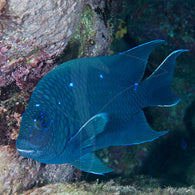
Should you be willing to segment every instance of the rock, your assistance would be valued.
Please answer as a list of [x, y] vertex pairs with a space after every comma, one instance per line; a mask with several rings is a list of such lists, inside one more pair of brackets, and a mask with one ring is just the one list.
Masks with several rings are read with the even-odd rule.
[[[1, 185], [0, 192], [2, 194], [10, 194], [22, 191], [26, 189], [28, 189], [34, 186], [38, 181], [38, 174], [40, 167], [41, 166], [37, 167], [35, 162], [30, 161], [32, 160], [27, 160], [23, 159], [16, 154], [15, 150], [12, 149], [8, 146], [1, 146], [0, 149], [0, 156], [1, 160], [0, 165], [1, 172], [0, 177], [0, 187]], [[21, 161], [21, 163], [20, 164], [17, 162]]]
[[2, 44], [5, 45], [11, 44], [11, 48], [9, 49], [9, 53], [11, 53], [15, 56], [24, 56], [31, 51], [36, 48], [43, 48], [49, 53], [57, 52], [57, 53], [61, 52], [68, 42], [76, 27], [81, 15], [84, 5], [84, 1], [73, 1], [75, 0], [65, 1], [66, 0], [61, 1], [53, 0], [55, 1], [33, 0], [35, 1], [27, 0], [19, 0], [16, 4], [14, 0], [10, 0], [8, 6], [8, 10], [9, 17], [13, 19], [13, 29], [6, 26], [6, 20], [3, 25], [6, 29], [6, 34], [2, 33]]
[[[52, 194], [83, 195], [92, 195], [96, 194], [101, 195], [111, 195], [116, 194], [114, 195], [127, 194], [146, 194], [150, 195], [163, 194], [163, 195], [168, 194], [176, 194], [180, 195], [189, 194], [194, 194], [195, 190], [191, 188], [182, 187], [184, 188], [171, 188], [173, 187], [162, 188], [155, 182], [158, 182], [154, 179], [141, 177], [138, 178], [137, 179], [139, 183], [140, 184], [135, 184], [133, 183], [130, 185], [123, 186], [119, 184], [116, 183], [112, 180], [106, 183], [105, 182], [99, 183], [98, 180], [95, 182], [91, 182], [90, 184], [86, 182], [75, 182], [74, 184], [66, 183], [59, 183], [47, 185], [39, 188], [35, 188], [28, 191], [24, 192], [24, 195], [35, 194]], [[146, 185], [142, 185], [145, 181]], [[147, 180], [149, 180], [154, 180], [151, 182]]]
[[0, 171], [1, 169], [0, 176], [0, 194], [9, 194], [20, 193], [33, 187], [38, 185], [41, 186], [46, 183], [52, 183], [61, 181], [68, 181], [72, 180], [73, 176], [74, 170], [71, 165], [66, 164], [60, 165], [47, 165], [45, 166], [31, 159], [25, 159], [17, 154], [14, 149], [9, 146], [0, 146]]
[[[10, 0], [7, 8], [3, 15], [8, 18], [2, 21], [1, 32], [2, 32], [0, 36], [2, 37], [0, 48], [0, 86], [4, 87], [16, 81], [16, 85], [22, 90], [31, 92], [37, 83], [45, 74], [56, 66], [55, 62], [56, 56], [64, 50], [68, 43], [74, 47], [74, 43], [78, 42], [79, 48], [78, 54], [74, 57], [101, 55], [108, 53], [110, 42], [109, 32], [104, 23], [99, 17], [95, 10], [98, 6], [97, 2], [93, 4], [90, 0], [91, 5], [87, 4], [88, 1], [51, 1], [45, 2], [44, 0], [38, 1], [31, 1], [21, 0], [16, 3], [12, 0]], [[106, 4], [101, 1], [100, 5], [101, 7]]]
[[[4, 17], [1, 23], [1, 33], [0, 35], [1, 39], [0, 54], [0, 86], [8, 85], [19, 78], [19, 86], [22, 79], [26, 82], [24, 79], [29, 73], [31, 69], [35, 69], [33, 77], [41, 77], [49, 71], [41, 70], [42, 73], [35, 73], [41, 69], [40, 65], [49, 67], [53, 61], [55, 56], [61, 52], [67, 44], [75, 30], [79, 21], [84, 5], [84, 1], [51, 1], [37, 0], [33, 1], [19, 0], [16, 4], [14, 0], [10, 0], [6, 9], [2, 14], [0, 18]], [[52, 67], [46, 69], [51, 70]], [[47, 62], [50, 60], [49, 65]]]
[[0, 0], [0, 12], [2, 12], [5, 7], [7, 2], [5, 1], [7, 0]]

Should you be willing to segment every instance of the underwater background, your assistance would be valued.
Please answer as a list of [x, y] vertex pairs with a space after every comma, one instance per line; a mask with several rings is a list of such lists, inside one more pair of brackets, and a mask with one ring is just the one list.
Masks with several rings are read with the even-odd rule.
[[[144, 0], [126, 0], [122, 1], [116, 0], [88, 0], [84, 1], [64, 0], [60, 1], [54, 0], [49, 1], [39, 0], [17, 0], [0, 0], [0, 194], [55, 194], [145, 194], [193, 194], [195, 186], [195, 120], [194, 116], [195, 108], [194, 94], [195, 90], [194, 45], [194, 34], [195, 2], [190, 0], [183, 1], [179, 0], [166, 1]], [[41, 164], [31, 159], [24, 158], [17, 153], [15, 145], [19, 132], [21, 119], [33, 91], [40, 79], [55, 67], [66, 61], [77, 58], [113, 54], [121, 52], [138, 45], [156, 39], [162, 39], [166, 41], [163, 45], [155, 49], [150, 56], [144, 77], [148, 77], [169, 53], [177, 49], [190, 49], [179, 57], [176, 62], [174, 77], [171, 85], [173, 90], [182, 100], [174, 107], [148, 107], [143, 110], [151, 127], [158, 131], [170, 129], [168, 134], [152, 142], [138, 145], [105, 148], [95, 153], [106, 164], [117, 171], [100, 176], [82, 172], [68, 164], [58, 165]]]

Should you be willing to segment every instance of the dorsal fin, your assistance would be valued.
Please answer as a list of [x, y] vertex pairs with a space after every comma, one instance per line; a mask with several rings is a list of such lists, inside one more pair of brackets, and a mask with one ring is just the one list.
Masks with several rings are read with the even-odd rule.
[[96, 58], [98, 60], [104, 65], [104, 64], [108, 66], [110, 70], [110, 75], [111, 77], [115, 77], [115, 79], [121, 80], [122, 84], [123, 82], [125, 86], [128, 86], [136, 82], [139, 82], [142, 78], [144, 74], [146, 66], [149, 56], [154, 48], [164, 42], [163, 40], [155, 40], [140, 45], [121, 53], [115, 55], [107, 56]]

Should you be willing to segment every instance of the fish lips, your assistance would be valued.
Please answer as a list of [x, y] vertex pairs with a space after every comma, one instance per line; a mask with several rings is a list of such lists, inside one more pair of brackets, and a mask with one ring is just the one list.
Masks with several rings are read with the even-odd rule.
[[19, 154], [24, 157], [27, 158], [34, 158], [39, 155], [40, 155], [39, 148], [41, 148], [32, 144], [28, 141], [24, 139], [17, 139], [16, 143], [16, 147]]

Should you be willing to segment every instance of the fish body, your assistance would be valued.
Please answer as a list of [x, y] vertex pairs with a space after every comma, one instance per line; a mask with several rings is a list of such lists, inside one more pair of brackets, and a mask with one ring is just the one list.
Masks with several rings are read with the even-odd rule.
[[23, 116], [19, 136], [16, 143], [17, 151], [23, 156], [27, 158], [32, 158], [41, 163], [54, 164], [58, 164], [69, 163], [78, 168], [84, 171], [97, 174], [101, 174], [114, 171], [102, 163], [93, 152], [100, 149], [111, 146], [129, 145], [138, 144], [154, 140], [168, 132], [168, 131], [157, 132], [151, 129], [146, 120], [142, 108], [149, 106], [171, 106], [177, 104], [179, 99], [176, 95], [172, 93], [169, 86], [173, 77], [174, 68], [176, 57], [186, 50], [178, 50], [171, 53], [154, 72], [150, 77], [142, 81], [149, 55], [155, 47], [161, 44], [164, 40], [154, 40], [131, 49], [116, 55], [85, 58], [77, 59], [66, 62], [51, 71], [40, 80], [33, 93], [27, 108]]

